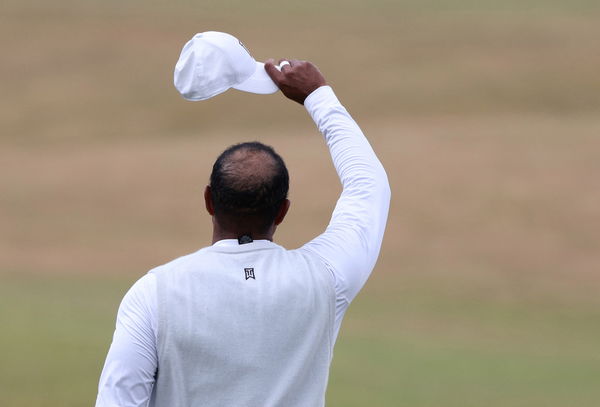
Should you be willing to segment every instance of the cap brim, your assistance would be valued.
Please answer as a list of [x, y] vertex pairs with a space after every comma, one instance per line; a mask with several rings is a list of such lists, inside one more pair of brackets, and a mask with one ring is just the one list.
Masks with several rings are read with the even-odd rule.
[[255, 61], [256, 65], [255, 72], [247, 79], [239, 84], [232, 86], [235, 89], [242, 91], [258, 94], [271, 94], [276, 92], [279, 90], [276, 84], [271, 79], [265, 70], [263, 63]]

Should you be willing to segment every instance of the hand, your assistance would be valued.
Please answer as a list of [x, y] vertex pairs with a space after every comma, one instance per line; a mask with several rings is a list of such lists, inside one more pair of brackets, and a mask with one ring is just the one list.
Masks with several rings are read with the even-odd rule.
[[[265, 61], [265, 69], [268, 74], [285, 96], [303, 105], [305, 98], [319, 87], [326, 85], [325, 79], [317, 67], [310, 62], [295, 60], [288, 60], [289, 64], [285, 64], [280, 70], [275, 66], [273, 58]], [[287, 60], [281, 59], [280, 63]]]

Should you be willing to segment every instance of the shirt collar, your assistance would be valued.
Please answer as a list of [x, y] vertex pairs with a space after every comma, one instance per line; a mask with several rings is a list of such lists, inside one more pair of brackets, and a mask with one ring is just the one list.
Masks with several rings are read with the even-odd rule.
[[[215, 242], [211, 247], [232, 247], [241, 246], [236, 239], [225, 239]], [[261, 240], [256, 240], [250, 243], [243, 245], [244, 246], [252, 246], [250, 245], [264, 247], [275, 245], [273, 242], [265, 239]]]

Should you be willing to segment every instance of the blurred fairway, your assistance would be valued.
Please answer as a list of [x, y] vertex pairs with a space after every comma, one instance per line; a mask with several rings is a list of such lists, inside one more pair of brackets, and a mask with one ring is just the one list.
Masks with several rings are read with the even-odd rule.
[[242, 39], [257, 59], [293, 57], [315, 61], [368, 136], [386, 168], [392, 185], [393, 201], [381, 258], [371, 280], [349, 310], [336, 345], [327, 406], [503, 406], [600, 406], [600, 51], [600, 4], [596, 1], [441, 1], [419, 1], [189, 2], [62, 0], [55, 2], [7, 0], [0, 14], [1, 77], [0, 131], [0, 406], [93, 406], [100, 370], [110, 342], [118, 303], [129, 286], [148, 269], [210, 243], [210, 221], [203, 211], [202, 192], [215, 156], [233, 142], [256, 139], [274, 145], [290, 167], [292, 209], [275, 238], [286, 247], [295, 248], [324, 229], [340, 189], [324, 145], [305, 112], [279, 95], [259, 96], [231, 91], [207, 102], [189, 103], [180, 98], [172, 86], [172, 70], [182, 45], [196, 32], [210, 30], [228, 31]]

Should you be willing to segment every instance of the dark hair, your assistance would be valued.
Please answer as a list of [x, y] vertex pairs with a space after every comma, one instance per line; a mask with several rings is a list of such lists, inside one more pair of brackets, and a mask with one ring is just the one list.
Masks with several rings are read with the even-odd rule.
[[289, 175], [283, 159], [271, 147], [258, 142], [247, 142], [231, 146], [222, 153], [214, 163], [210, 179], [211, 195], [216, 217], [243, 226], [252, 225], [263, 231], [272, 225], [282, 204], [287, 197], [289, 186]]

